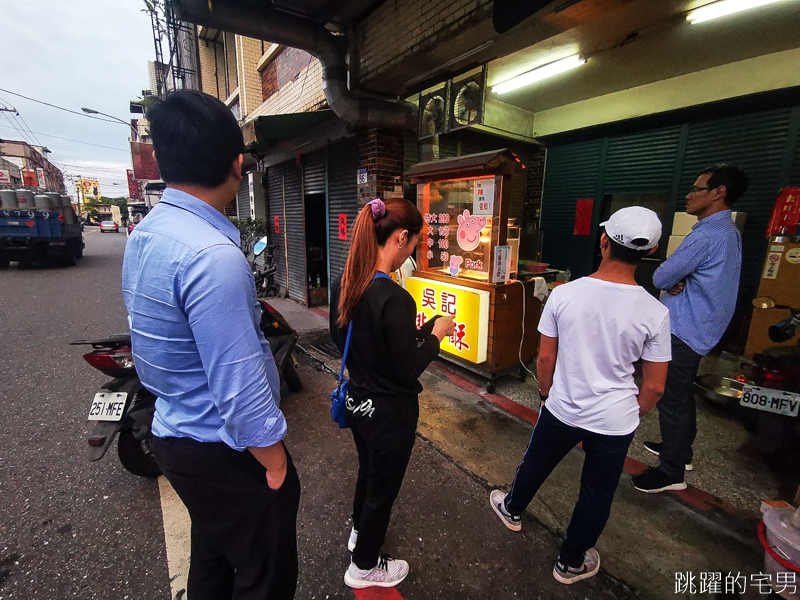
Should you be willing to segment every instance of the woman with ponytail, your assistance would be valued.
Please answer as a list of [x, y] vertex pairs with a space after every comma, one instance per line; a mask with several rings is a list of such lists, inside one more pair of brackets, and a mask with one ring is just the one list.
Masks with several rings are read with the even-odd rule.
[[417, 379], [438, 354], [440, 341], [453, 333], [453, 317], [437, 317], [418, 330], [416, 326], [416, 305], [411, 295], [389, 278], [389, 274], [400, 267], [416, 248], [424, 221], [415, 206], [404, 199], [374, 200], [364, 205], [353, 228], [349, 255], [343, 275], [333, 285], [330, 318], [331, 336], [343, 352], [349, 324], [352, 330], [347, 362], [350, 378], [347, 414], [358, 454], [359, 466], [353, 506], [353, 528], [347, 545], [353, 556], [344, 581], [352, 588], [396, 586], [408, 575], [408, 562], [391, 558], [381, 552], [394, 501], [400, 489], [413, 448], [419, 411], [418, 395], [423, 389]]

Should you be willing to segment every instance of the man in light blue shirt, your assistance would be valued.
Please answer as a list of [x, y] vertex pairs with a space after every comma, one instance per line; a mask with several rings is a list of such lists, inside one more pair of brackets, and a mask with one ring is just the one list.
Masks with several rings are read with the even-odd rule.
[[722, 337], [734, 313], [740, 278], [742, 252], [740, 235], [731, 218], [731, 206], [747, 190], [748, 178], [744, 172], [732, 165], [719, 164], [703, 170], [687, 197], [686, 213], [697, 216], [698, 222], [676, 251], [655, 271], [653, 279], [657, 288], [666, 290], [662, 302], [669, 309], [672, 335], [672, 360], [669, 367], [665, 391], [658, 404], [662, 442], [645, 442], [645, 449], [659, 456], [659, 465], [632, 479], [635, 488], [650, 493], [685, 489], [684, 472], [692, 470], [692, 447], [697, 431], [693, 385], [702, 357], [710, 352]]
[[123, 265], [123, 294], [129, 317], [134, 361], [143, 384], [157, 396], [153, 425], [155, 457], [161, 469], [187, 507], [192, 521], [192, 553], [186, 594], [194, 600], [230, 597], [235, 588], [237, 599], [293, 599], [297, 580], [296, 518], [300, 492], [299, 479], [283, 443], [287, 423], [277, 405], [281, 386], [270, 348], [259, 327], [261, 315], [251, 270], [239, 246], [239, 230], [220, 212], [236, 194], [241, 178], [243, 138], [235, 118], [221, 101], [199, 92], [174, 92], [147, 112], [157, 161], [167, 188], [161, 200], [134, 230], [127, 244]]

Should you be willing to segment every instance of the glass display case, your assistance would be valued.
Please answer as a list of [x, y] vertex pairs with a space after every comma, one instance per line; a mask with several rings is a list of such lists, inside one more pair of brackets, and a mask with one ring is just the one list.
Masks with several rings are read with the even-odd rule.
[[519, 362], [530, 363], [538, 350], [539, 336], [537, 329], [542, 304], [534, 292], [535, 282], [511, 280], [518, 269], [520, 227], [509, 217], [511, 181], [524, 167], [512, 151], [506, 149], [413, 165], [407, 174], [417, 186], [417, 204], [425, 222], [417, 250], [418, 270], [404, 283], [417, 304], [417, 323], [420, 327], [436, 315], [452, 315], [456, 326], [455, 334], [441, 343], [443, 357], [486, 377], [488, 391], [493, 392], [497, 375], [507, 372], [525, 374]]

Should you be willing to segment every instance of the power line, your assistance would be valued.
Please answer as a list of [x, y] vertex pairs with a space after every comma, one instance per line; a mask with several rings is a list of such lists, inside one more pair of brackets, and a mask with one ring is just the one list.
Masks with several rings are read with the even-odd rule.
[[[40, 132], [30, 132], [47, 137], [68, 141], [103, 148], [110, 149], [123, 152], [128, 152], [128, 150], [111, 147], [82, 141], [53, 135]], [[0, 126], [4, 127], [9, 128], [9, 125], [0, 125]]]
[[74, 111], [69, 109], [36, 99], [14, 92], [1, 88], [0, 91], [32, 101], [41, 104], [87, 118], [89, 118], [111, 123], [119, 124], [119, 122], [113, 120], [105, 119], [80, 112]]

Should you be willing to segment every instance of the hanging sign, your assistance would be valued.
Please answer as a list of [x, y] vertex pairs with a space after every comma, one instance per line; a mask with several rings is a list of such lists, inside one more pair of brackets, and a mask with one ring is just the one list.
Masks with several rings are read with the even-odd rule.
[[27, 170], [22, 170], [23, 185], [31, 187], [37, 187], [37, 178], [35, 170], [29, 170], [25, 169]]
[[280, 220], [278, 215], [277, 214], [274, 218], [274, 230], [276, 234], [280, 234]]
[[36, 172], [37, 170], [39, 188], [42, 189], [46, 189], [46, 183], [45, 174], [43, 169], [39, 167], [37, 167]]
[[503, 283], [508, 281], [510, 276], [511, 246], [507, 245], [503, 246], [496, 246], [494, 252], [494, 265], [492, 281], [494, 283]]
[[340, 213], [338, 216], [338, 234], [339, 240], [347, 240], [348, 236], [347, 227], [347, 213]]
[[0, 185], [11, 185], [10, 171], [8, 170], [0, 170]]
[[494, 188], [495, 182], [492, 177], [491, 179], [480, 179], [475, 181], [473, 195], [473, 215], [492, 216], [494, 203]]
[[367, 167], [360, 167], [357, 172], [357, 185], [362, 185], [367, 183], [368, 177], [368, 171]]
[[406, 289], [414, 298], [417, 309], [416, 326], [420, 327], [437, 315], [451, 315], [455, 322], [455, 330], [453, 335], [444, 339], [441, 345], [442, 351], [475, 364], [483, 363], [487, 360], [490, 292], [417, 277], [409, 277], [406, 282]]

